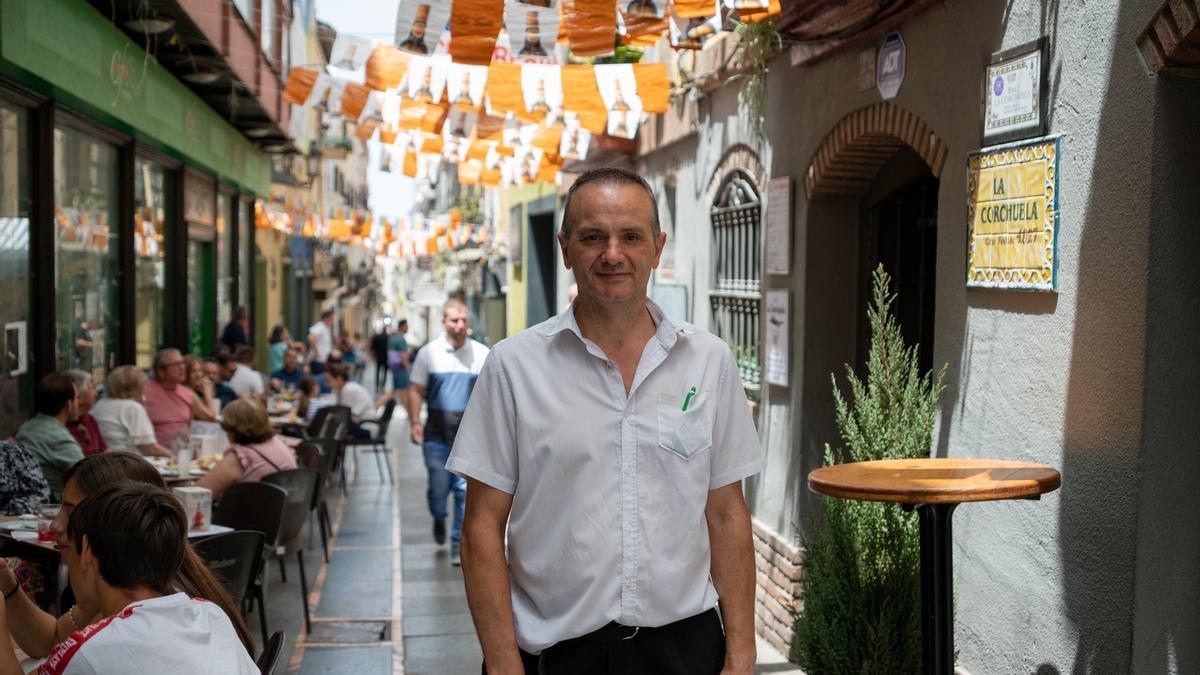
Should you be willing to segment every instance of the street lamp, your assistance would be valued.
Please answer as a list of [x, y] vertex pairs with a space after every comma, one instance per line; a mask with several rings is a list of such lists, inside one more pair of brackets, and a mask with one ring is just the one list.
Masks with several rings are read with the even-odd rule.
[[306, 160], [307, 177], [305, 187], [311, 187], [316, 177], [320, 171], [321, 151], [319, 143], [314, 139], [310, 146], [310, 150]]

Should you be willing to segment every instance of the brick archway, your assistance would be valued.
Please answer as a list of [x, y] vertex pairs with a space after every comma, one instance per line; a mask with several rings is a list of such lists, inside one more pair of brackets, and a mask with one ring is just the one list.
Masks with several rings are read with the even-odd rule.
[[939, 177], [948, 153], [947, 146], [917, 115], [889, 102], [879, 102], [853, 112], [842, 119], [820, 144], [804, 176], [806, 192], [810, 200], [853, 198], [862, 196], [883, 165], [898, 150], [907, 144], [926, 162], [935, 177]]

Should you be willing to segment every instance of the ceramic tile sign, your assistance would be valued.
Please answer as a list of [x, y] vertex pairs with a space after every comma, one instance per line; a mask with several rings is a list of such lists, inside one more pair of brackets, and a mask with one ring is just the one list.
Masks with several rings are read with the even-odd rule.
[[1059, 224], [1058, 195], [1058, 166], [1059, 138], [1053, 137], [991, 148], [969, 156], [967, 287], [1046, 291], [1057, 291], [1057, 249]]
[[784, 387], [788, 386], [789, 370], [789, 328], [790, 292], [786, 290], [771, 290], [766, 293], [766, 312], [765, 323], [766, 379], [769, 384]]

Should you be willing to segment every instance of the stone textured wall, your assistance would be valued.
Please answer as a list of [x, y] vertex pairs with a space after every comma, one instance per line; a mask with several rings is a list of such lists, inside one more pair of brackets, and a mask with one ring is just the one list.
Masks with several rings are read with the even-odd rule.
[[800, 609], [798, 600], [803, 551], [775, 533], [754, 518], [753, 531], [757, 585], [755, 603], [756, 631], [778, 651], [790, 658], [793, 633], [793, 611]]

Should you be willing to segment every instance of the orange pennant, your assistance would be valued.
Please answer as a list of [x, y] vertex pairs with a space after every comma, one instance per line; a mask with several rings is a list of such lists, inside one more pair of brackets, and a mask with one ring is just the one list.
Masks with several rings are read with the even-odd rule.
[[450, 19], [450, 33], [452, 37], [449, 49], [454, 62], [475, 65], [489, 65], [495, 48], [495, 43], [504, 20], [504, 3], [493, 0], [454, 0], [453, 9]]
[[316, 71], [303, 68], [292, 68], [288, 76], [284, 94], [285, 99], [288, 103], [296, 105], [304, 105], [312, 91], [318, 76]]
[[424, 154], [440, 154], [443, 152], [444, 142], [441, 135], [427, 135], [423, 137], [420, 152]]
[[765, 10], [760, 9], [742, 10], [738, 9], [739, 20], [745, 23], [754, 23], [778, 16], [782, 13], [782, 8], [780, 0], [770, 0], [769, 7]]
[[601, 56], [611, 54], [614, 50], [614, 37], [617, 33], [616, 9], [612, 0], [562, 0], [562, 19], [573, 54], [577, 56]]
[[532, 143], [534, 147], [541, 148], [548, 153], [556, 153], [559, 149], [564, 129], [563, 125], [555, 125], [550, 127], [540, 127], [535, 131]]
[[642, 102], [644, 113], [666, 113], [669, 108], [669, 95], [670, 85], [667, 64], [663, 63], [652, 63], [642, 64], [633, 64], [634, 74], [637, 86], [637, 93]]
[[521, 65], [514, 63], [493, 62], [489, 65], [488, 76], [485, 89], [493, 109], [499, 113], [516, 112], [525, 112], [525, 104], [522, 86]]
[[397, 88], [409, 66], [409, 55], [389, 44], [379, 44], [373, 50], [366, 63], [366, 75], [365, 84], [368, 88], [380, 91]]
[[375, 131], [379, 126], [379, 121], [375, 119], [367, 119], [362, 123], [357, 125], [355, 134], [358, 139], [364, 141], [368, 141], [373, 135]]
[[673, 0], [675, 12], [680, 18], [705, 18], [714, 16], [716, 9], [716, 3], [711, 0]]
[[[583, 126], [594, 133], [604, 133], [607, 112], [597, 84], [593, 66], [583, 65], [563, 65], [560, 70], [565, 110], [579, 114]], [[582, 121], [586, 113], [594, 114], [588, 120], [596, 126], [590, 126]]]
[[341, 100], [341, 113], [343, 116], [353, 120], [357, 120], [366, 104], [370, 90], [364, 86], [352, 83], [346, 83]]
[[428, 105], [419, 126], [422, 131], [432, 134], [440, 134], [446, 118], [448, 114], [449, 106], [445, 104], [440, 104], [436, 105]]
[[398, 135], [398, 129], [390, 124], [380, 129], [380, 141], [386, 145], [390, 145], [394, 143]]
[[415, 177], [417, 174], [417, 157], [416, 153], [410, 150], [405, 153], [403, 164], [403, 175], [410, 177]]
[[458, 165], [458, 176], [460, 184], [467, 185], [473, 185], [479, 183], [483, 167], [483, 162], [476, 160], [461, 162]]
[[500, 168], [498, 167], [492, 169], [485, 169], [481, 172], [480, 183], [486, 187], [495, 187], [499, 186], [502, 179], [502, 174]]

